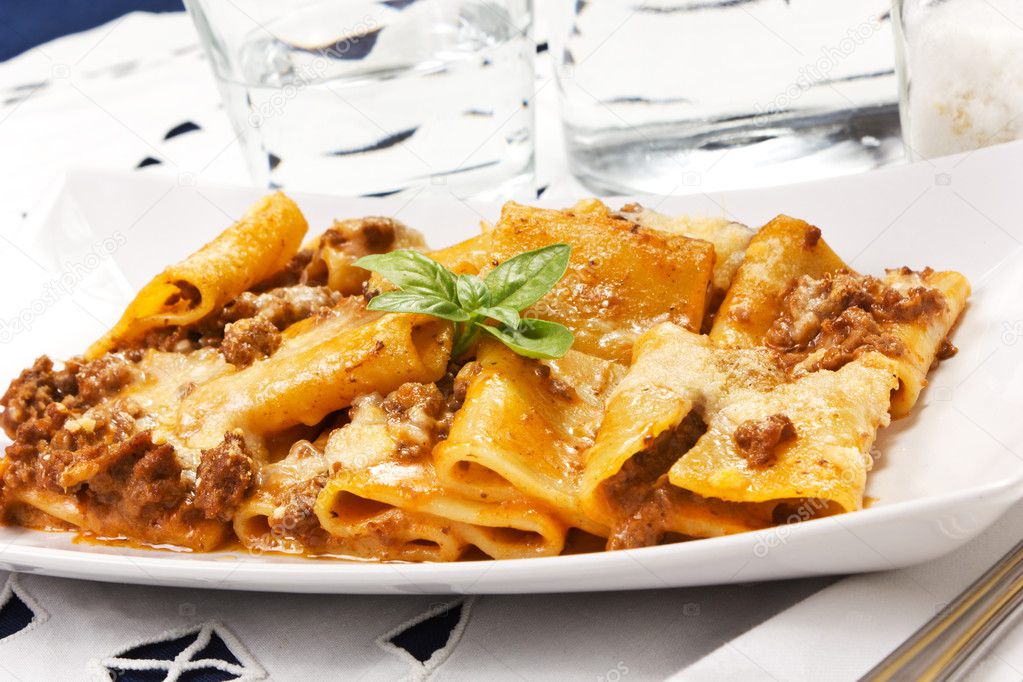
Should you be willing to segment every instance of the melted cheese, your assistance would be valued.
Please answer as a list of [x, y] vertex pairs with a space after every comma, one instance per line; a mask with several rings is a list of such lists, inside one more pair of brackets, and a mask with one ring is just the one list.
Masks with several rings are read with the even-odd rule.
[[456, 246], [430, 254], [439, 262], [457, 271], [487, 273], [496, 265], [520, 253], [558, 242], [572, 245], [571, 261], [565, 277], [525, 314], [562, 323], [575, 332], [575, 350], [607, 360], [628, 361], [633, 341], [639, 334], [659, 322], [670, 321], [696, 331], [701, 327], [714, 260], [714, 248], [707, 242], [642, 228], [614, 216], [602, 203], [591, 200], [566, 211], [535, 209], [510, 202], [503, 207], [501, 219], [493, 230]]
[[712, 283], [715, 290], [723, 294], [729, 287], [736, 271], [741, 263], [746, 249], [755, 233], [746, 226], [723, 217], [702, 217], [685, 215], [677, 216], [668, 216], [653, 210], [641, 207], [636, 210], [622, 212], [626, 217], [644, 227], [709, 242], [714, 246], [715, 258]]
[[[608, 498], [603, 483], [619, 471], [626, 461], [647, 447], [662, 432], [676, 427], [690, 411], [697, 410], [708, 429], [690, 451], [677, 453], [679, 459], [670, 471], [670, 483], [704, 497], [746, 503], [803, 498], [830, 500], [848, 510], [860, 508], [869, 458], [867, 453], [879, 426], [887, 424], [888, 395], [897, 384], [891, 361], [876, 353], [866, 355], [836, 372], [820, 371], [791, 382], [766, 348], [728, 349], [715, 346], [708, 338], [666, 323], [646, 333], [637, 344], [633, 366], [611, 397], [595, 445], [588, 454], [584, 484], [584, 506], [590, 514], [611, 524], [616, 517], [616, 501]], [[735, 432], [743, 422], [776, 414], [788, 415], [795, 425], [796, 440], [779, 445], [776, 462], [768, 467], [750, 465], [735, 443]]]
[[314, 425], [330, 413], [348, 406], [355, 397], [372, 392], [386, 393], [407, 382], [430, 382], [439, 379], [446, 369], [451, 347], [451, 327], [449, 323], [428, 316], [395, 314], [368, 318], [356, 310], [339, 310], [333, 315], [304, 320], [298, 333], [286, 333], [282, 347], [272, 355], [235, 373], [223, 376], [198, 387], [182, 403], [178, 426], [192, 447], [211, 447], [219, 442], [225, 432], [239, 428], [256, 435], [266, 435], [297, 424]]
[[166, 442], [172, 444], [183, 468], [194, 472], [199, 462], [199, 451], [187, 445], [184, 439], [180, 437], [178, 426], [179, 412], [183, 399], [198, 386], [217, 378], [234, 373], [234, 367], [224, 361], [222, 356], [216, 349], [206, 348], [185, 354], [148, 350], [138, 365], [142, 377], [128, 386], [120, 393], [120, 397], [132, 399], [141, 409], [143, 414], [137, 421], [139, 430], [153, 429], [153, 442], [161, 443]]

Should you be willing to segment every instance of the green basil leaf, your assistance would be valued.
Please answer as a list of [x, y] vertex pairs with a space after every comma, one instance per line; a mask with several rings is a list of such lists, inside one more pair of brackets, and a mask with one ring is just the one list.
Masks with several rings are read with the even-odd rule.
[[530, 306], [551, 290], [564, 275], [568, 266], [572, 247], [566, 244], [554, 244], [536, 250], [520, 254], [502, 263], [487, 275], [485, 279], [491, 294], [491, 305], [509, 307], [519, 311]]
[[405, 291], [393, 291], [383, 293], [371, 299], [367, 306], [371, 310], [407, 313], [421, 313], [447, 320], [458, 322], [469, 320], [469, 315], [456, 304], [434, 295]]
[[521, 321], [518, 311], [512, 308], [501, 306], [493, 307], [481, 307], [473, 312], [495, 320], [512, 329], [517, 329]]
[[421, 253], [406, 249], [383, 254], [376, 254], [363, 257], [355, 261], [355, 265], [379, 274], [403, 291], [434, 295], [453, 303], [457, 301], [455, 276], [444, 267]]
[[561, 324], [532, 318], [521, 319], [518, 329], [485, 325], [476, 325], [498, 339], [505, 345], [519, 355], [537, 359], [550, 359], [562, 357], [568, 352], [574, 340], [572, 332]]
[[475, 275], [468, 274], [458, 275], [456, 282], [456, 288], [458, 301], [462, 308], [467, 311], [474, 311], [479, 308], [488, 306], [490, 301], [490, 293], [488, 288], [482, 279]]

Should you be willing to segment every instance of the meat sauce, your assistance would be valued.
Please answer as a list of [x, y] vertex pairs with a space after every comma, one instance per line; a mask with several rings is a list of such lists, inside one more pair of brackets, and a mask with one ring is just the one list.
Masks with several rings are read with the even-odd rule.
[[[946, 310], [947, 302], [938, 290], [924, 286], [913, 286], [900, 290], [875, 277], [841, 271], [816, 278], [805, 276], [792, 282], [783, 296], [780, 313], [766, 334], [765, 345], [777, 352], [780, 364], [791, 369], [799, 363], [801, 371], [836, 370], [868, 351], [877, 351], [895, 359], [906, 352], [903, 342], [890, 330], [893, 323], [917, 323]], [[669, 468], [693, 446], [706, 428], [693, 413], [676, 429], [661, 434], [627, 462], [617, 474], [604, 483], [606, 495], [617, 504], [619, 519], [608, 540], [608, 550], [657, 544], [664, 538], [671, 508], [685, 492], [670, 485], [665, 475]], [[740, 423], [732, 437], [750, 467], [761, 468], [773, 466], [780, 446], [799, 438], [790, 417], [779, 413]], [[956, 348], [945, 340], [936, 354], [938, 360], [953, 356]], [[815, 228], [807, 233], [804, 246], [811, 249], [820, 241], [820, 231]], [[923, 281], [933, 272], [929, 269], [917, 274], [905, 267], [898, 272], [904, 276], [918, 274]], [[812, 354], [815, 360], [808, 366], [804, 361]]]
[[[782, 300], [780, 313], [765, 336], [765, 344], [779, 352], [784, 364], [791, 366], [801, 362], [816, 351], [822, 351], [807, 370], [836, 370], [867, 352], [876, 351], [895, 359], [907, 352], [903, 343], [891, 330], [891, 323], [913, 323], [944, 311], [948, 304], [939, 290], [917, 285], [902, 291], [875, 277], [840, 271], [816, 278], [805, 276], [794, 281], [789, 287]], [[915, 274], [903, 268], [902, 275]], [[922, 274], [925, 278], [930, 272], [926, 270]]]
[[[343, 300], [343, 294], [328, 287], [316, 247], [300, 251], [282, 270], [191, 325], [153, 330], [140, 341], [90, 361], [75, 357], [59, 367], [44, 355], [12, 382], [0, 400], [0, 424], [13, 443], [7, 447], [0, 500], [0, 523], [27, 519], [22, 504], [10, 493], [22, 487], [72, 496], [84, 513], [101, 523], [111, 518], [110, 529], [139, 528], [139, 539], [147, 536], [141, 529], [173, 520], [191, 522], [206, 519], [227, 523], [253, 487], [257, 468], [242, 436], [228, 432], [218, 446], [201, 451], [195, 472], [185, 471], [173, 445], [157, 441], [152, 430], [140, 426], [146, 416], [131, 399], [119, 397], [121, 390], [143, 377], [138, 365], [147, 349], [184, 354], [203, 347], [217, 348], [227, 362], [241, 368], [272, 354], [281, 346], [281, 332], [293, 324], [331, 309]], [[391, 219], [367, 219], [336, 224], [323, 238], [336, 251], [354, 250], [363, 255], [390, 250], [399, 238], [413, 240], [408, 229]], [[187, 282], [178, 282], [179, 298], [199, 300], [200, 292]], [[302, 495], [295, 495], [295, 513], [302, 515]], [[34, 526], [64, 527], [54, 519]]]
[[647, 546], [657, 544], [666, 532], [667, 510], [672, 501], [673, 488], [665, 475], [678, 458], [693, 446], [706, 431], [706, 425], [696, 412], [691, 412], [676, 428], [670, 429], [651, 439], [646, 449], [629, 459], [618, 472], [603, 484], [607, 498], [615, 503], [619, 520], [611, 532], [607, 545], [608, 550]]
[[775, 450], [778, 445], [793, 440], [798, 436], [794, 425], [789, 417], [783, 414], [774, 414], [760, 419], [752, 419], [744, 421], [736, 430], [734, 434], [734, 439], [739, 449], [752, 467], [764, 467], [773, 464], [776, 458]]

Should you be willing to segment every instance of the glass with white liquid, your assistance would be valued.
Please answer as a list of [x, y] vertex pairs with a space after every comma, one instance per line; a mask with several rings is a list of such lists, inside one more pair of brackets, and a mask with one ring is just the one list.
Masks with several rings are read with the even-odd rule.
[[896, 0], [893, 4], [896, 25], [903, 128], [907, 152], [912, 159], [929, 159], [1023, 138], [1023, 4], [1017, 0]]
[[403, 191], [449, 193], [462, 197], [503, 197], [527, 190], [533, 182], [533, 57], [531, 0], [198, 0], [185, 0], [209, 55], [230, 119], [242, 145], [254, 181], [262, 185], [346, 195], [385, 195]]
[[572, 172], [594, 192], [670, 194], [742, 186], [773, 184], [862, 171], [902, 159], [889, 0], [564, 0], [551, 35], [569, 163]]

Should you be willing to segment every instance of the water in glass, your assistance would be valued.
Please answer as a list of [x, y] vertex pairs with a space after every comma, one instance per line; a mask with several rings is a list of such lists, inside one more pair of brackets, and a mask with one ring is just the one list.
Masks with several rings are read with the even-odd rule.
[[283, 4], [258, 0], [189, 0], [190, 8], [208, 47], [227, 110], [241, 142], [254, 179], [261, 184], [350, 195], [383, 194], [427, 189], [467, 196], [507, 195], [532, 182], [533, 162], [531, 3], [527, 0], [393, 0], [382, 2], [335, 0]]

